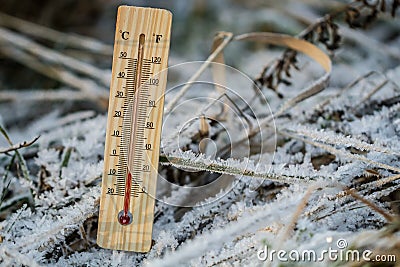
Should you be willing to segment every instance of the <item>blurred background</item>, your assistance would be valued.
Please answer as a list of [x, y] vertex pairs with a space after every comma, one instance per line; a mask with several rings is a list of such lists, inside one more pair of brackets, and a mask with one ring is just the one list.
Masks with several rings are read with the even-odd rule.
[[[297, 35], [320, 17], [341, 8], [344, 1], [318, 1], [314, 0], [292, 1], [262, 1], [218, 0], [164, 1], [160, 0], [132, 1], [117, 1], [97, 0], [89, 1], [67, 0], [54, 1], [46, 0], [17, 1], [3, 0], [0, 9], [0, 122], [9, 128], [26, 126], [30, 121], [56, 110], [62, 115], [81, 110], [89, 110], [102, 113], [106, 112], [108, 88], [112, 57], [112, 50], [117, 9], [120, 4], [166, 8], [173, 12], [173, 21], [170, 58], [170, 65], [188, 61], [205, 60], [209, 55], [214, 35], [219, 31], [228, 31], [236, 34], [254, 31], [271, 31]], [[400, 44], [399, 31], [399, 23], [387, 15], [381, 17], [377, 24], [362, 32], [355, 31], [346, 26], [340, 29], [343, 39], [344, 47], [357, 49], [338, 49], [333, 59], [336, 64], [330, 86], [334, 88], [339, 88], [373, 68], [383, 72], [398, 65]], [[226, 63], [237, 68], [253, 78], [257, 76], [266, 64], [281, 54], [282, 49], [265, 49], [266, 45], [233, 42], [224, 50]], [[88, 78], [82, 71], [63, 65], [64, 60], [63, 56], [83, 63], [95, 74]], [[79, 90], [85, 87], [98, 86], [101, 97], [90, 99], [81, 94], [70, 94], [71, 90]], [[314, 69], [310, 69], [304, 77], [298, 79], [298, 86], [313, 77]], [[373, 57], [369, 55], [372, 50], [376, 53]], [[37, 25], [46, 27], [37, 29]], [[380, 44], [387, 44], [387, 49]], [[72, 62], [72, 66], [78, 65]]]

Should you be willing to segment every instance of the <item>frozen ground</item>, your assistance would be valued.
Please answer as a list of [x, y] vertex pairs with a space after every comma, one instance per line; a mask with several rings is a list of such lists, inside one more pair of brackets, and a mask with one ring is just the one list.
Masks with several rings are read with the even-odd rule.
[[[371, 251], [370, 259], [378, 255], [387, 257], [387, 266], [395, 266], [393, 256], [400, 260], [399, 178], [400, 134], [399, 96], [400, 88], [400, 22], [382, 11], [378, 19], [367, 30], [353, 29], [338, 18], [341, 45], [332, 58], [333, 70], [328, 87], [320, 93], [292, 106], [260, 128], [262, 134], [250, 138], [247, 134], [261, 121], [277, 111], [285, 101], [294, 97], [305, 87], [319, 78], [323, 73], [317, 63], [299, 54], [299, 71], [291, 70], [291, 85], [282, 84], [277, 88], [283, 99], [270, 89], [262, 88], [263, 99], [256, 94], [249, 79], [257, 76], [268, 62], [282, 55], [282, 51], [262, 45], [247, 45], [237, 42], [230, 43], [225, 50], [225, 61], [244, 74], [230, 68], [224, 70], [231, 100], [224, 99], [225, 111], [218, 102], [204, 109], [221, 92], [204, 83], [193, 86], [164, 119], [160, 172], [153, 235], [154, 243], [150, 252], [145, 254], [102, 249], [96, 245], [97, 220], [103, 159], [106, 119], [104, 99], [110, 66], [101, 69], [92, 58], [79, 58], [80, 54], [52, 47], [52, 51], [80, 60], [102, 72], [85, 74], [75, 64], [57, 67], [76, 75], [78, 84], [58, 79], [54, 89], [24, 87], [30, 90], [12, 90], [3, 80], [0, 92], [0, 124], [14, 144], [40, 137], [35, 143], [25, 148], [0, 154], [0, 263], [4, 266], [199, 266], [332, 265], [366, 265], [362, 252]], [[297, 34], [324, 14], [339, 10], [336, 4], [321, 4], [315, 1], [285, 1], [281, 4], [243, 3], [236, 1], [221, 1], [221, 4], [188, 5], [168, 4], [176, 16], [176, 44], [172, 43], [171, 65], [192, 60], [204, 60], [207, 56], [203, 50], [208, 31], [227, 30], [236, 33], [268, 30]], [[184, 9], [197, 14], [212, 9], [219, 11], [201, 20], [192, 22], [199, 30], [199, 36], [183, 44], [186, 35], [181, 32], [185, 22]], [[9, 26], [2, 28], [1, 53], [26, 53], [46, 61], [23, 45], [11, 47], [7, 40], [17, 33]], [[186, 82], [201, 63], [192, 63], [170, 68], [170, 85]], [[310, 262], [290, 260], [296, 252], [314, 251], [317, 259]], [[288, 261], [263, 259], [270, 250], [285, 250]], [[96, 82], [98, 96], [90, 98], [81, 91]], [[361, 255], [359, 261], [346, 261], [347, 252]], [[0, 147], [5, 149], [11, 146], [2, 131]], [[330, 258], [323, 250], [338, 250], [338, 259]], [[200, 77], [204, 80], [211, 81], [212, 71], [211, 67]], [[19, 38], [36, 39], [21, 30]], [[166, 103], [172, 101], [175, 93], [166, 94]], [[38, 69], [22, 59], [22, 65]], [[239, 145], [235, 143], [243, 136], [246, 140]], [[201, 113], [206, 117], [201, 126]], [[209, 20], [218, 20], [214, 27]], [[204, 138], [207, 144], [199, 145]]]

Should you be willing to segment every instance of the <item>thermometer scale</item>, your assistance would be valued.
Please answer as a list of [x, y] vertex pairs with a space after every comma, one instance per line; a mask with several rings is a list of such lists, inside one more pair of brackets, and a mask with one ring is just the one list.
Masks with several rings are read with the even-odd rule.
[[100, 205], [97, 242], [99, 246], [110, 249], [143, 252], [149, 251], [151, 246], [158, 162], [164, 100], [164, 95], [167, 77], [167, 66], [172, 15], [169, 11], [161, 9], [124, 6], [120, 6], [118, 10], [115, 37], [107, 126], [104, 160], [104, 167]]

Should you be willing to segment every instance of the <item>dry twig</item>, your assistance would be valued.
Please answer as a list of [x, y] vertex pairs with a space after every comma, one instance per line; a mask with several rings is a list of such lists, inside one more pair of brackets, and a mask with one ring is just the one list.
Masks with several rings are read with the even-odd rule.
[[33, 144], [38, 140], [40, 136], [38, 136], [36, 137], [30, 141], [25, 141], [18, 144], [13, 145], [7, 148], [0, 148], [0, 153], [6, 153], [17, 150], [22, 148], [31, 146]]

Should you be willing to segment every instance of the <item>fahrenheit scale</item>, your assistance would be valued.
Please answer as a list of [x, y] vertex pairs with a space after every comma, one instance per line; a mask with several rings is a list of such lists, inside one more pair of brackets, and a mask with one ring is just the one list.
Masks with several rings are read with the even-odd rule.
[[147, 252], [151, 247], [157, 172], [164, 100], [167, 75], [166, 71], [168, 56], [172, 14], [167, 10], [126, 6], [121, 6], [118, 10], [116, 28], [109, 102], [103, 176], [97, 239], [98, 245], [104, 248], [141, 252]]

